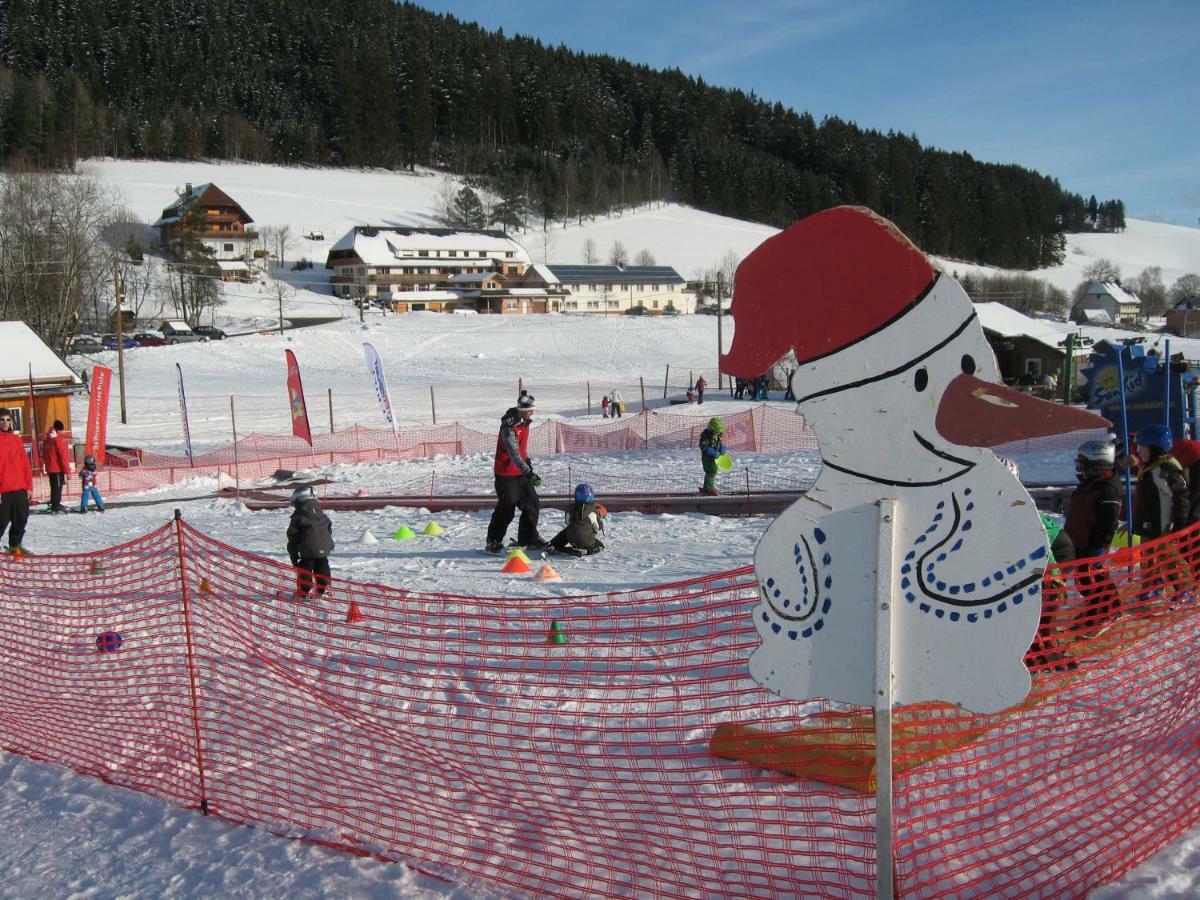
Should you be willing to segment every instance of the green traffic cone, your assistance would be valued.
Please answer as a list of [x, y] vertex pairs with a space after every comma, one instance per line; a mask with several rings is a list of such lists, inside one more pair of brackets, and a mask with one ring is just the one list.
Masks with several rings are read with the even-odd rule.
[[401, 526], [395, 533], [393, 536], [395, 540], [405, 540], [415, 538], [416, 535], [410, 527], [406, 526]]
[[547, 644], [564, 644], [568, 643], [568, 638], [565, 631], [556, 619], [551, 622], [547, 640]]
[[444, 533], [444, 529], [435, 522], [434, 521], [430, 521], [423, 530], [422, 534], [428, 536], [436, 536]]
[[92, 560], [91, 573], [95, 575], [103, 574], [104, 570], [99, 560]]
[[510, 561], [515, 557], [519, 558], [528, 565], [530, 560], [521, 547], [514, 547], [510, 552], [506, 558], [506, 562]]

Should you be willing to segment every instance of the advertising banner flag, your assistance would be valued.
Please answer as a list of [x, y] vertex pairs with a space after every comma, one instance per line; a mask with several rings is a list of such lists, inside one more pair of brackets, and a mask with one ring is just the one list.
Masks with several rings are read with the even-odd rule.
[[379, 403], [385, 418], [392, 429], [394, 436], [398, 436], [397, 424], [394, 414], [380, 356], [372, 344], [364, 342], [363, 346], [366, 363], [373, 377]]
[[31, 461], [34, 469], [40, 468], [41, 464], [40, 457], [39, 438], [34, 403], [34, 388], [32, 370], [32, 365], [29, 364], [28, 400], [29, 415], [28, 428], [31, 439]]
[[193, 452], [192, 443], [190, 435], [190, 426], [183, 375], [180, 364], [176, 363], [178, 378], [178, 387], [182, 424], [186, 455], [190, 462], [193, 458]]
[[293, 434], [305, 440], [311, 447], [313, 443], [306, 407], [298, 364], [292, 350], [285, 350], [287, 365], [287, 382]]
[[103, 464], [105, 457], [107, 410], [112, 379], [112, 369], [97, 364], [91, 369], [89, 403], [85, 444], [85, 454], [95, 457], [97, 464]]

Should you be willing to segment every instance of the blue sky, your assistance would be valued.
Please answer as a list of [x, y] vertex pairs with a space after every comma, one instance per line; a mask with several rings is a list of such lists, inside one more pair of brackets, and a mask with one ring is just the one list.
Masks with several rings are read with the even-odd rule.
[[417, 0], [419, 5], [513, 35], [519, 33], [581, 51], [604, 53], [661, 68], [677, 67], [712, 84], [740, 88], [821, 118], [833, 114], [866, 128], [915, 134], [925, 146], [966, 151], [981, 160], [1018, 163], [1059, 179], [1065, 189], [1084, 195], [1125, 200], [1127, 215], [1197, 227], [1200, 216], [1200, 2], [1196, 0], [1130, 2], [1058, 0], [956, 0], [610, 0], [600, 3], [575, 3], [570, 0]]

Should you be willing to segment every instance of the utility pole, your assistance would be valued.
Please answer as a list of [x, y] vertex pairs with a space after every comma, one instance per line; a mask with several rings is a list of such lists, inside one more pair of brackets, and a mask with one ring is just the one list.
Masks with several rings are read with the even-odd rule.
[[723, 350], [723, 273], [718, 270], [717, 277], [716, 295], [717, 303], [717, 333], [718, 343], [717, 352], [718, 390], [722, 390], [723, 386], [723, 376], [721, 370], [721, 357]]
[[114, 281], [114, 292], [116, 308], [116, 337], [118, 360], [118, 370], [120, 414], [122, 424], [127, 424], [127, 416], [124, 371], [123, 363], [124, 353], [123, 324], [123, 288], [119, 259], [115, 255], [113, 259]]

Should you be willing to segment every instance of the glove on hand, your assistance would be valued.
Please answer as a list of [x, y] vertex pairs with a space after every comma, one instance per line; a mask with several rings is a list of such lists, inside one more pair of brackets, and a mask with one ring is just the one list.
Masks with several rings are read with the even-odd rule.
[[597, 514], [600, 518], [606, 517], [608, 513], [607, 509], [601, 504], [595, 504], [595, 510]]
[[530, 485], [535, 488], [539, 487], [542, 482], [541, 478], [531, 471], [528, 477]]

